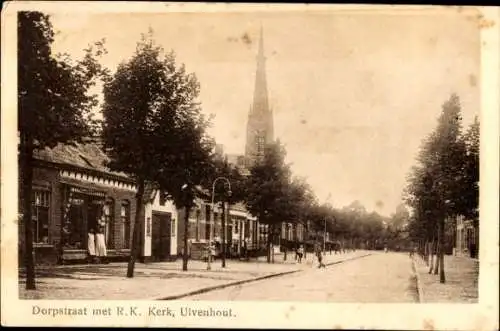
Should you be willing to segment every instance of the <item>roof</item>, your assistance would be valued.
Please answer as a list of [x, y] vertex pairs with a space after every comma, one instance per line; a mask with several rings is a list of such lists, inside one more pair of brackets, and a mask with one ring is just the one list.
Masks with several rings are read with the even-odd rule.
[[53, 148], [46, 148], [43, 150], [37, 150], [33, 153], [35, 159], [63, 165], [68, 165], [112, 175], [131, 179], [124, 173], [110, 170], [106, 165], [109, 160], [109, 158], [97, 143], [76, 143], [72, 145], [64, 144], [59, 144]]
[[239, 202], [237, 203], [231, 204], [231, 209], [234, 210], [244, 211], [247, 212], [247, 211], [246, 207], [244, 203]]

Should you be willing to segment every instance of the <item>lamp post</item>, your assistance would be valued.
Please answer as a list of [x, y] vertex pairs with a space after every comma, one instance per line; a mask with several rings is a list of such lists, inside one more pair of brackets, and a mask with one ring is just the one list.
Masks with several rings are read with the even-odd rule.
[[[215, 186], [218, 180], [225, 180], [227, 183], [229, 188], [228, 193], [229, 197], [231, 194], [231, 186], [230, 182], [227, 178], [223, 177], [218, 177], [213, 181], [212, 188], [211, 204], [210, 227], [209, 244], [208, 249], [207, 270], [211, 270], [211, 265], [212, 253], [211, 255], [215, 227], [214, 220], [214, 208], [215, 190]], [[225, 241], [222, 246], [225, 247]], [[223, 251], [225, 254], [225, 249]], [[222, 230], [225, 231], [225, 229]]]

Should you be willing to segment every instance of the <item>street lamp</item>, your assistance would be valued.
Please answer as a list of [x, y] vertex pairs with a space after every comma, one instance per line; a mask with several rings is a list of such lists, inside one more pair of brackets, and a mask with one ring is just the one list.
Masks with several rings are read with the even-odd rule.
[[[213, 181], [212, 188], [211, 205], [210, 230], [208, 252], [207, 266], [207, 270], [211, 270], [211, 260], [212, 256], [211, 254], [214, 232], [215, 227], [214, 224], [214, 206], [215, 190], [215, 186], [218, 180], [225, 180], [227, 183], [229, 188], [228, 193], [229, 197], [231, 194], [231, 186], [230, 182], [227, 178], [223, 177], [218, 177]], [[225, 241], [222, 246], [225, 247]], [[223, 229], [224, 234], [225, 233], [225, 229]], [[223, 251], [225, 254], [225, 249]]]

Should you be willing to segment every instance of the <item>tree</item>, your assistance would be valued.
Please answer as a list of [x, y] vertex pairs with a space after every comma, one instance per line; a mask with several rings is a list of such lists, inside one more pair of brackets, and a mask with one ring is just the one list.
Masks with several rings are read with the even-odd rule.
[[281, 223], [289, 215], [286, 209], [289, 206], [285, 192], [289, 192], [289, 186], [291, 174], [289, 165], [285, 164], [286, 151], [279, 141], [266, 146], [263, 160], [255, 164], [250, 170], [250, 175], [247, 181], [247, 196], [246, 205], [250, 213], [254, 216], [258, 218], [261, 223], [269, 225], [267, 244], [267, 262], [271, 263], [271, 242], [272, 238], [275, 234], [277, 224]]
[[[128, 61], [120, 64], [112, 78], [104, 84], [103, 129], [104, 145], [111, 160], [108, 166], [112, 169], [126, 173], [135, 179], [137, 184], [135, 221], [133, 231], [132, 246], [126, 277], [133, 277], [135, 262], [139, 252], [140, 227], [144, 212], [144, 203], [143, 198], [145, 181], [158, 182], [161, 188], [166, 190], [174, 200], [177, 208], [184, 208], [187, 220], [197, 192], [197, 186], [210, 163], [209, 156], [212, 141], [204, 134], [209, 123], [202, 114], [197, 99], [199, 92], [199, 85], [194, 74], [187, 74], [184, 65], [178, 66], [173, 52], [164, 55], [163, 49], [154, 44], [151, 29], [148, 35], [143, 35], [137, 45], [135, 53]], [[183, 270], [187, 270], [187, 238], [184, 238], [185, 246]], [[186, 221], [186, 235], [189, 222]]]
[[[283, 200], [282, 200], [285, 213], [280, 217], [286, 221], [287, 231], [289, 225], [296, 226], [299, 224], [305, 225], [307, 220], [309, 219], [311, 207], [315, 201], [315, 197], [310, 186], [304, 178], [294, 176], [286, 187], [286, 190], [283, 191]], [[288, 247], [291, 243], [287, 241], [284, 248], [284, 260], [286, 260]]]
[[395, 214], [392, 214], [388, 221], [387, 232], [387, 240], [391, 246], [399, 246], [403, 244], [403, 233], [406, 229], [410, 218], [409, 212], [404, 204], [399, 204], [396, 208]]
[[426, 229], [427, 241], [432, 237], [433, 238], [437, 228], [437, 247], [440, 282], [445, 283], [444, 261], [445, 219], [455, 220], [456, 216], [463, 213], [463, 190], [466, 146], [461, 136], [461, 111], [459, 97], [454, 94], [442, 105], [442, 111], [439, 117], [436, 129], [424, 142], [418, 158], [419, 166], [414, 169], [408, 188], [408, 203], [414, 208], [416, 217], [413, 219], [427, 224], [420, 229]]
[[[479, 138], [480, 130], [479, 121], [477, 117], [475, 117], [474, 122], [470, 125], [463, 138], [467, 150], [466, 155], [461, 196], [463, 200], [461, 206], [463, 206], [462, 214], [466, 217], [472, 219], [477, 235], [479, 232], [478, 228], [479, 226], [479, 149], [480, 142]], [[474, 251], [478, 252], [478, 246]], [[480, 243], [477, 239], [475, 243]]]
[[54, 147], [60, 143], [80, 142], [83, 138], [94, 135], [97, 128], [97, 122], [93, 120], [91, 111], [98, 103], [97, 96], [88, 93], [90, 87], [92, 87], [105, 71], [95, 59], [104, 52], [103, 42], [96, 43], [97, 48], [90, 47], [86, 49], [84, 59], [74, 62], [67, 56], [52, 54], [51, 48], [55, 35], [48, 15], [38, 12], [18, 12], [18, 129], [20, 136], [20, 147], [21, 191], [23, 211], [23, 222], [25, 229], [25, 262], [27, 275], [26, 289], [36, 289], [33, 255], [33, 237], [31, 205], [32, 201], [33, 151]]
[[296, 224], [301, 224], [305, 227], [307, 224], [307, 220], [310, 218], [313, 208], [317, 203], [317, 199], [309, 183], [304, 178], [298, 177], [294, 177], [291, 183], [291, 191], [295, 198], [295, 202], [294, 219]]

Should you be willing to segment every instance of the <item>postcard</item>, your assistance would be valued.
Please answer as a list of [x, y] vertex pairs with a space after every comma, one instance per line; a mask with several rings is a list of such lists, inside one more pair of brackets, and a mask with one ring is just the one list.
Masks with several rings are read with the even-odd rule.
[[487, 330], [498, 329], [499, 76], [499, 7], [396, 6], [378, 5], [113, 2], [45, 2], [15, 1], [5, 3], [2, 13], [2, 114], [1, 219], [2, 325], [15, 326], [108, 326], [246, 328]]

